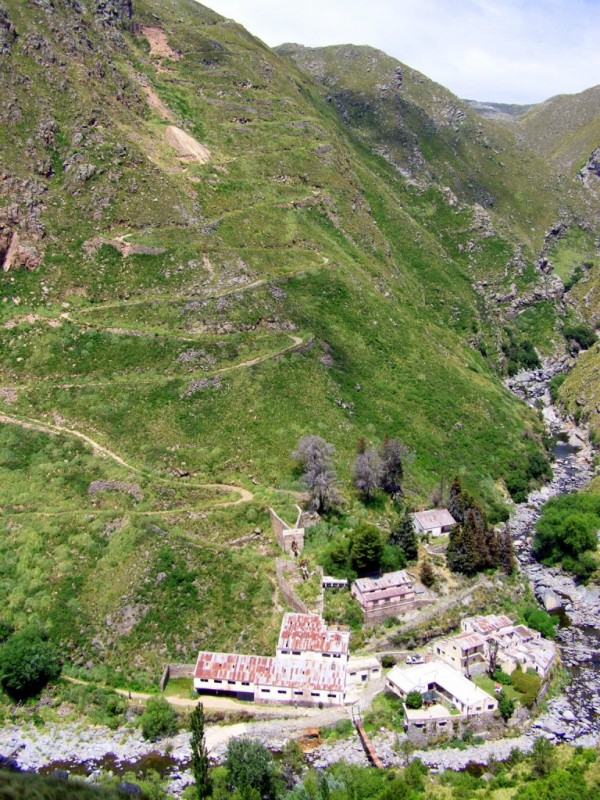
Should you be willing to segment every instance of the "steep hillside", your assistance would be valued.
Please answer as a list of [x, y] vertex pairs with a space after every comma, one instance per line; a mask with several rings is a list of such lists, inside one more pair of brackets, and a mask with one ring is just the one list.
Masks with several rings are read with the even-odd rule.
[[508, 227], [518, 230], [520, 239], [530, 242], [534, 250], [541, 247], [544, 231], [559, 218], [561, 183], [552, 169], [531, 150], [518, 142], [511, 127], [490, 122], [446, 89], [408, 66], [374, 48], [349, 45], [320, 48], [308, 48], [287, 43], [276, 49], [322, 83], [326, 90], [326, 99], [337, 106], [345, 122], [367, 143], [414, 179], [449, 187], [462, 200], [484, 206], [505, 231]]
[[[45, 627], [75, 661], [147, 680], [167, 659], [190, 660], [198, 646], [269, 652], [280, 617], [266, 507], [290, 508], [301, 486], [290, 453], [303, 433], [318, 433], [337, 446], [336, 462], [348, 508], [356, 501], [348, 482], [357, 439], [399, 435], [416, 454], [406, 480], [411, 503], [425, 502], [431, 488], [457, 474], [496, 511], [503, 495], [503, 478], [523, 469], [540, 443], [538, 417], [508, 394], [494, 370], [499, 357], [498, 307], [516, 314], [552, 297], [553, 286], [535, 266], [534, 246], [518, 236], [531, 222], [535, 241], [555, 211], [518, 196], [482, 123], [473, 148], [461, 132], [463, 107], [411, 73], [411, 115], [427, 124], [406, 133], [415, 164], [426, 161], [427, 182], [408, 180], [367, 136], [356, 137], [311, 79], [235, 24], [190, 0], [101, 0], [85, 5], [65, 0], [3, 0], [0, 15], [0, 118], [0, 438], [0, 593], [7, 622], [18, 627], [33, 622]], [[507, 216], [513, 190], [518, 224]], [[484, 208], [491, 193], [493, 217]]]

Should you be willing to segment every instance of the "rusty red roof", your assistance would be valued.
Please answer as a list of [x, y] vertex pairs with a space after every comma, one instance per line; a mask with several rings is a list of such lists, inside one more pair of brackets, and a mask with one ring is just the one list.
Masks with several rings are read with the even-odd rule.
[[302, 653], [326, 653], [342, 655], [347, 655], [349, 651], [350, 632], [327, 627], [320, 616], [311, 614], [291, 613], [286, 613], [281, 627], [277, 650], [296, 651]]
[[282, 657], [270, 657], [208, 652], [200, 651], [193, 676], [197, 679], [217, 680], [226, 683], [230, 681], [245, 682], [251, 687], [273, 687], [334, 692], [344, 691], [345, 685], [346, 662], [342, 660], [301, 658], [293, 659]]
[[378, 599], [383, 599], [399, 595], [404, 595], [413, 588], [412, 581], [405, 569], [385, 574], [379, 578], [365, 578], [359, 579], [354, 582], [354, 586], [361, 594], [365, 596], [365, 600]]

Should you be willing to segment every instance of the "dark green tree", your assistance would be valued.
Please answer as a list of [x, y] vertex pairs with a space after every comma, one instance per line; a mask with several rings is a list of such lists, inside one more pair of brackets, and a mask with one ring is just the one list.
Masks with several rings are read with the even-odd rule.
[[190, 742], [192, 757], [192, 772], [194, 776], [196, 793], [197, 800], [204, 800], [211, 795], [212, 788], [210, 776], [210, 768], [208, 754], [205, 739], [205, 717], [203, 704], [199, 702], [194, 709], [191, 715], [190, 721], [191, 725], [191, 738]]
[[415, 531], [412, 517], [406, 509], [403, 515], [398, 517], [392, 526], [389, 538], [390, 543], [396, 545], [402, 549], [407, 562], [416, 561], [418, 557], [418, 538]]
[[468, 557], [465, 544], [464, 531], [462, 525], [457, 525], [451, 530], [445, 555], [448, 568], [453, 572], [467, 574], [468, 564]]
[[229, 782], [232, 789], [239, 791], [242, 796], [253, 791], [263, 798], [272, 798], [276, 797], [275, 776], [275, 765], [270, 751], [260, 741], [244, 738], [237, 738], [229, 741], [226, 752], [225, 763], [229, 776]]
[[452, 482], [449, 492], [449, 496], [448, 509], [453, 518], [461, 525], [464, 523], [466, 510], [462, 487], [459, 477], [455, 477]]
[[420, 579], [423, 584], [424, 585], [429, 588], [433, 586], [436, 580], [435, 572], [432, 564], [429, 559], [425, 559], [421, 565], [420, 572]]
[[500, 565], [503, 571], [507, 575], [512, 575], [516, 567], [516, 561], [514, 553], [513, 542], [511, 532], [508, 526], [506, 526], [501, 538], [500, 549]]
[[44, 638], [40, 632], [33, 629], [25, 629], [10, 636], [0, 648], [0, 684], [5, 692], [15, 700], [24, 700], [36, 695], [50, 682], [56, 679], [60, 675], [61, 667], [59, 655], [55, 646]]
[[406, 697], [406, 704], [407, 708], [412, 709], [420, 709], [423, 704], [423, 698], [419, 691], [415, 690], [408, 693]]
[[352, 538], [351, 553], [350, 551], [352, 566], [359, 575], [364, 575], [378, 570], [383, 552], [383, 541], [381, 533], [377, 527], [361, 522], [354, 530]]
[[508, 697], [502, 691], [499, 696], [498, 703], [498, 709], [505, 723], [508, 721], [514, 712], [515, 708], [515, 704], [514, 700]]

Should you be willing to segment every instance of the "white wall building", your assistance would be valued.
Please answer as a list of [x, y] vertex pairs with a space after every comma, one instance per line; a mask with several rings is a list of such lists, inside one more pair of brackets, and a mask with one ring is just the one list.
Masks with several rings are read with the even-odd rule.
[[432, 509], [426, 511], [413, 513], [412, 517], [415, 530], [418, 534], [423, 535], [428, 534], [432, 536], [439, 536], [450, 532], [457, 523], [448, 510], [444, 509]]

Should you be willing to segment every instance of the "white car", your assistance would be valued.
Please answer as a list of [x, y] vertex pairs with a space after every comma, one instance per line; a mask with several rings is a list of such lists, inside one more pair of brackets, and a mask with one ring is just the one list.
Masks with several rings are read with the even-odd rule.
[[425, 663], [423, 656], [419, 654], [411, 655], [406, 657], [406, 664], [414, 665], [421, 664]]

